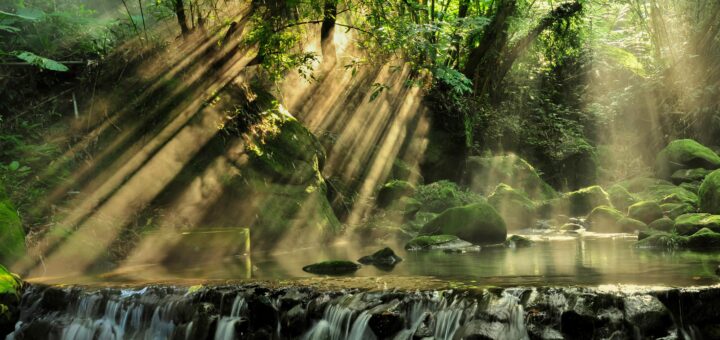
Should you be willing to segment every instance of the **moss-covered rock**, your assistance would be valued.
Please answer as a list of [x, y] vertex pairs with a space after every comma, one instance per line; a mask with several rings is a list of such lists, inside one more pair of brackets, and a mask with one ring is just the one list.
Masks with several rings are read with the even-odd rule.
[[720, 234], [714, 231], [707, 228], [703, 228], [687, 238], [687, 242], [686, 245], [688, 249], [695, 250], [718, 249], [720, 248]]
[[353, 273], [362, 267], [360, 265], [351, 261], [341, 260], [330, 260], [309, 265], [302, 267], [303, 271], [314, 274], [325, 275], [344, 275]]
[[511, 235], [511, 236], [507, 238], [507, 240], [503, 243], [505, 247], [510, 248], [524, 248], [531, 247], [534, 243], [533, 241], [525, 237], [518, 235]]
[[619, 210], [606, 206], [600, 206], [593, 209], [586, 219], [589, 224], [590, 222], [591, 230], [595, 232], [609, 232], [613, 233], [621, 230], [617, 222], [625, 217]]
[[647, 224], [641, 221], [631, 218], [624, 218], [616, 222], [621, 232], [630, 233], [647, 229]]
[[411, 240], [405, 245], [405, 249], [409, 251], [426, 250], [443, 249], [460, 248], [472, 246], [472, 244], [466, 241], [464, 241], [454, 235], [425, 235], [416, 237]]
[[671, 181], [675, 184], [679, 185], [683, 183], [701, 182], [712, 170], [705, 169], [701, 168], [695, 169], [681, 169], [674, 172], [671, 176]]
[[470, 205], [448, 209], [424, 226], [420, 233], [423, 235], [455, 235], [462, 239], [479, 245], [496, 244], [502, 243], [506, 239], [507, 233], [507, 229], [504, 220], [491, 205], [484, 203], [478, 203]]
[[402, 260], [402, 258], [396, 255], [394, 251], [390, 247], [386, 247], [380, 250], [379, 250], [371, 255], [364, 256], [359, 259], [358, 262], [368, 265], [372, 264], [377, 266], [384, 267], [393, 266]]
[[714, 151], [691, 139], [681, 139], [670, 142], [657, 156], [655, 167], [656, 172], [660, 178], [670, 178], [675, 171], [682, 169], [691, 169], [700, 168], [709, 170], [720, 168], [720, 157]]
[[499, 184], [488, 198], [488, 203], [494, 207], [502, 217], [506, 224], [508, 229], [511, 230], [533, 227], [536, 215], [535, 207], [535, 203], [526, 196], [524, 192], [518, 191], [505, 184]]
[[585, 188], [572, 192], [566, 193], [563, 197], [567, 202], [567, 212], [572, 216], [584, 216], [591, 212], [595, 207], [602, 206], [610, 206], [611, 204], [608, 194], [599, 186], [593, 186]]
[[487, 194], [493, 191], [496, 186], [502, 183], [506, 183], [517, 189], [526, 193], [528, 197], [534, 200], [544, 200], [554, 198], [558, 196], [557, 192], [539, 176], [536, 170], [527, 162], [523, 159], [515, 155], [503, 155], [505, 156], [482, 157], [474, 156], [467, 159], [464, 174], [464, 181], [472, 191]]
[[647, 225], [651, 229], [666, 232], [670, 232], [673, 230], [675, 223], [673, 220], [667, 217], [663, 217], [661, 218], [656, 220]]
[[656, 232], [640, 240], [636, 243], [636, 247], [640, 248], [659, 249], [664, 249], [668, 250], [675, 249], [681, 249], [686, 247], [687, 241], [687, 237], [681, 236], [674, 234], [663, 232]]
[[693, 213], [697, 212], [697, 209], [691, 205], [684, 203], [665, 203], [660, 205], [663, 210], [664, 214], [671, 219], [675, 220], [679, 216], [684, 214]]
[[676, 219], [674, 228], [677, 233], [681, 235], [691, 235], [704, 228], [707, 228], [720, 233], [720, 215], [714, 215], [703, 213], [691, 213], [678, 216]]
[[685, 203], [694, 206], [698, 206], [698, 197], [696, 194], [681, 187], [670, 184], [659, 184], [648, 186], [645, 190], [635, 193], [635, 196], [641, 200], [646, 201], [655, 201], [660, 204], [669, 203]]
[[414, 166], [400, 159], [396, 159], [393, 163], [390, 174], [391, 179], [399, 180], [410, 181], [414, 183], [422, 183], [424, 179], [420, 172], [419, 166]]
[[415, 186], [408, 182], [403, 180], [391, 180], [391, 181], [383, 185], [380, 189], [377, 195], [377, 205], [382, 208], [388, 207], [392, 203], [397, 200], [403, 197], [408, 197], [414, 194], [416, 189]]
[[620, 185], [615, 184], [607, 190], [608, 195], [613, 207], [621, 211], [627, 211], [627, 208], [638, 201], [626, 188]]
[[664, 180], [652, 177], [639, 176], [616, 183], [620, 186], [624, 188], [631, 193], [636, 193], [644, 191], [654, 186], [663, 185], [673, 185], [670, 181]]
[[[7, 262], [11, 262], [24, 255], [26, 250], [25, 241], [25, 235], [21, 221], [14, 207], [7, 197], [0, 197], [0, 261]], [[4, 192], [0, 192], [0, 196], [4, 196]]]
[[664, 216], [663, 211], [659, 204], [653, 201], [643, 201], [631, 205], [628, 209], [628, 216], [648, 224]]
[[720, 170], [717, 170], [706, 176], [699, 189], [699, 195], [700, 199], [699, 206], [699, 211], [714, 214], [720, 214]]
[[4, 266], [0, 265], [0, 334], [8, 334], [13, 331], [15, 324], [18, 320], [19, 316], [19, 309], [20, 297], [22, 293], [23, 282], [18, 276], [10, 272]]
[[699, 195], [699, 189], [701, 185], [702, 181], [696, 181], [694, 182], [690, 182], [680, 183], [679, 186], [680, 187], [684, 189], [697, 195]]
[[442, 180], [430, 184], [418, 186], [413, 198], [420, 203], [420, 207], [419, 211], [425, 212], [440, 213], [450, 208], [476, 203], [485, 202], [484, 198], [478, 194], [461, 189], [457, 184], [446, 180]]

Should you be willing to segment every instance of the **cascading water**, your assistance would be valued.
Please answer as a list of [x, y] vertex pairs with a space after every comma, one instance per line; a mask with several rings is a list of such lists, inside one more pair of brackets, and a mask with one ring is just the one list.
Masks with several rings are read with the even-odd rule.
[[256, 286], [225, 286], [193, 288], [153, 287], [131, 290], [30, 286], [22, 296], [20, 321], [7, 339], [208, 339], [225, 340], [249, 338], [291, 338], [312, 340], [323, 339], [388, 339], [407, 340], [421, 338], [446, 339], [479, 338], [502, 339], [557, 338], [605, 338], [620, 334], [630, 338], [679, 337], [697, 339], [717, 326], [720, 308], [712, 304], [697, 304], [692, 301], [720, 301], [720, 286], [701, 289], [674, 289], [625, 291], [622, 287], [610, 292], [597, 288], [518, 288], [478, 290], [470, 292], [437, 291], [419, 292], [367, 292], [355, 291], [325, 292], [303, 287], [272, 289]]

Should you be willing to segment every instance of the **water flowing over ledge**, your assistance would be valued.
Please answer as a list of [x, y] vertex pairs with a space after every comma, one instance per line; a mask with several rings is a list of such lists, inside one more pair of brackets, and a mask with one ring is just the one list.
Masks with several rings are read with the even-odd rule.
[[23, 294], [19, 321], [7, 339], [279, 339], [471, 339], [532, 339], [625, 338], [712, 339], [720, 332], [720, 286], [679, 288], [613, 285], [593, 287], [530, 287], [429, 290], [392, 290], [376, 291], [354, 288], [328, 289], [299, 285], [276, 287], [265, 284], [238, 284], [236, 285], [179, 287], [161, 285], [127, 288], [31, 285]]

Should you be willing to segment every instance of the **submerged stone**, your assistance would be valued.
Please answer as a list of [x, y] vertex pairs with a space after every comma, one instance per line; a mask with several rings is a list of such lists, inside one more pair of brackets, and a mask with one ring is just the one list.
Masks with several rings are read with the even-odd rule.
[[462, 239], [478, 245], [497, 244], [501, 243], [506, 240], [507, 232], [505, 222], [493, 207], [485, 203], [477, 203], [470, 205], [448, 209], [424, 226], [420, 233], [423, 235], [454, 235]]
[[712, 170], [720, 167], [720, 157], [712, 150], [692, 139], [679, 139], [671, 142], [659, 153], [656, 160], [655, 169], [659, 177], [664, 178], [670, 178], [675, 171], [682, 169], [690, 169], [699, 168]]
[[647, 224], [652, 222], [663, 217], [663, 211], [659, 204], [655, 202], [651, 201], [643, 201], [631, 205], [628, 209], [628, 216], [635, 219]]
[[699, 203], [699, 211], [714, 214], [720, 214], [720, 170], [716, 170], [707, 176], [700, 186], [699, 191], [700, 202]]
[[302, 268], [305, 272], [314, 274], [327, 275], [343, 275], [353, 273], [362, 267], [358, 264], [350, 261], [342, 260], [331, 260], [308, 265]]
[[533, 241], [525, 237], [518, 235], [511, 235], [503, 244], [508, 248], [522, 248], [531, 247], [534, 243]]
[[370, 264], [378, 266], [387, 267], [391, 267], [403, 260], [401, 257], [397, 256], [391, 248], [386, 247], [370, 255], [361, 257], [358, 261], [362, 264], [370, 265]]
[[472, 244], [453, 235], [433, 235], [419, 236], [411, 240], [405, 245], [405, 249], [410, 251], [425, 250], [443, 249], [462, 248], [472, 246]]

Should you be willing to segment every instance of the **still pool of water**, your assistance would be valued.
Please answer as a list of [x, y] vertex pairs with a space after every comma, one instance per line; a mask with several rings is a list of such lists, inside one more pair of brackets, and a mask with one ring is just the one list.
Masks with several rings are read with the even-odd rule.
[[[480, 252], [456, 254], [440, 251], [418, 252], [408, 252], [397, 246], [392, 247], [404, 260], [389, 271], [372, 266], [364, 266], [352, 276], [358, 277], [426, 277], [475, 285], [516, 286], [574, 285], [593, 286], [608, 284], [621, 284], [679, 286], [718, 284], [720, 278], [715, 272], [720, 262], [720, 252], [661, 251], [635, 248], [636, 235], [623, 234], [599, 234], [588, 233], [581, 235], [525, 235], [536, 242], [533, 247], [516, 249], [496, 248], [483, 248]], [[319, 248], [310, 248], [271, 254], [254, 254], [250, 257], [245, 257], [196, 265], [183, 264], [170, 267], [151, 265], [122, 268], [112, 272], [90, 277], [54, 278], [50, 280], [36, 279], [41, 282], [58, 283], [127, 282], [205, 279], [234, 280], [280, 280], [313, 277], [317, 276], [302, 271], [302, 266], [329, 259], [341, 259], [354, 260], [379, 250], [380, 246], [358, 248], [347, 243]]]

